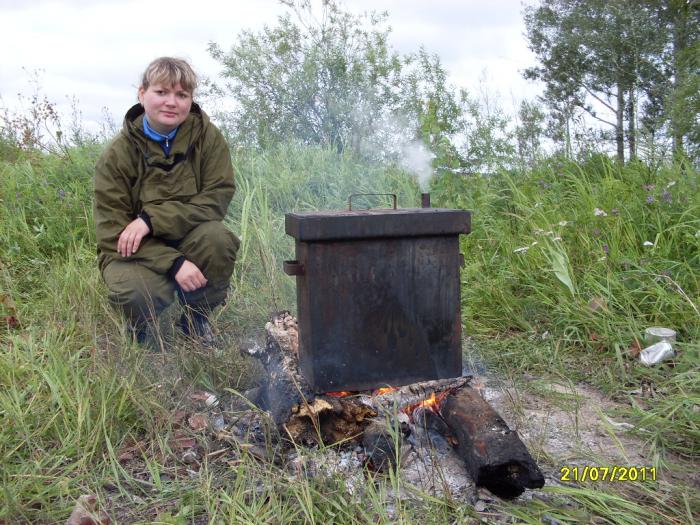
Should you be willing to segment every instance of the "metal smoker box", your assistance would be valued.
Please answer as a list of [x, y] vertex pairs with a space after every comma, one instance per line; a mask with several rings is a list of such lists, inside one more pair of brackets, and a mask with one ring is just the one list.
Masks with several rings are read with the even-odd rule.
[[397, 209], [288, 213], [285, 217], [285, 233], [295, 238], [296, 260], [284, 262], [285, 273], [296, 276], [299, 335], [299, 360], [302, 373], [316, 392], [352, 391], [408, 384], [419, 381], [460, 376], [462, 371], [459, 267], [464, 257], [459, 253], [459, 234], [470, 233], [472, 216], [468, 211], [433, 208]]

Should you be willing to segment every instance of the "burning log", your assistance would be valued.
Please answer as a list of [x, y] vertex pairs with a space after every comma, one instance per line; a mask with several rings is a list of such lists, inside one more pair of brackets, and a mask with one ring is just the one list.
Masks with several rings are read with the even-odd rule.
[[[374, 418], [381, 414], [391, 422], [398, 416], [398, 423], [405, 426], [414, 407], [435, 397], [438, 392], [446, 392], [465, 386], [470, 377], [422, 382], [397, 388], [382, 388], [370, 394], [355, 394], [351, 392], [335, 392], [309, 398], [303, 402], [292, 406], [292, 415], [284, 425], [284, 429], [293, 442], [306, 444], [319, 443], [319, 439], [327, 445], [350, 440], [363, 441], [366, 448], [375, 449], [372, 443], [381, 437], [377, 431], [370, 432], [371, 436], [367, 438], [363, 437], [368, 431], [368, 426]], [[376, 465], [383, 465], [385, 460], [377, 460]]]
[[279, 426], [286, 422], [290, 415], [293, 406], [303, 403], [306, 399], [311, 397], [311, 392], [307, 382], [299, 371], [297, 355], [298, 345], [298, 332], [296, 326], [296, 319], [287, 312], [280, 312], [266, 325], [267, 337], [266, 343], [264, 348], [257, 346], [246, 351], [250, 355], [259, 359], [266, 371], [266, 379], [261, 386], [248, 392], [246, 396], [250, 401], [263, 410], [269, 411], [275, 423]]
[[[265, 326], [268, 333], [266, 345], [247, 351], [260, 360], [267, 374], [260, 387], [248, 392], [247, 397], [261, 409], [269, 411], [276, 426], [289, 441], [302, 445], [329, 445], [341, 443], [362, 443], [371, 466], [379, 471], [395, 467], [398, 447], [416, 425], [424, 429], [419, 440], [426, 446], [435, 446], [460, 457], [476, 485], [484, 486], [500, 497], [513, 498], [527, 489], [543, 487], [544, 478], [516, 432], [510, 430], [503, 420], [469, 384], [471, 376], [434, 380], [391, 388], [381, 388], [372, 392], [336, 392], [316, 394], [302, 374], [298, 359], [298, 335], [296, 319], [287, 312], [280, 312]], [[253, 417], [247, 427], [255, 431], [260, 426]], [[389, 431], [391, 427], [400, 428], [399, 436]]]
[[465, 462], [468, 470], [476, 485], [486, 487], [493, 493], [504, 498], [513, 498], [519, 495], [527, 488], [541, 488], [544, 484], [544, 477], [515, 431], [510, 430], [505, 422], [475, 390], [470, 388], [463, 388], [446, 396], [440, 408], [440, 413], [458, 441], [458, 452]]
[[292, 407], [292, 415], [284, 425], [284, 429], [287, 435], [293, 442], [307, 444], [321, 444], [330, 445], [351, 440], [359, 441], [371, 421], [377, 416], [377, 412], [370, 407], [360, 403], [356, 397], [342, 397], [320, 396], [310, 401]]
[[450, 391], [461, 388], [468, 384], [472, 376], [465, 376], [463, 377], [435, 380], [411, 384], [395, 388], [383, 388], [376, 391], [369, 395], [359, 395], [363, 403], [376, 409], [378, 412], [391, 415], [397, 407], [401, 409], [405, 407], [415, 405], [431, 397], [432, 395], [446, 391]]

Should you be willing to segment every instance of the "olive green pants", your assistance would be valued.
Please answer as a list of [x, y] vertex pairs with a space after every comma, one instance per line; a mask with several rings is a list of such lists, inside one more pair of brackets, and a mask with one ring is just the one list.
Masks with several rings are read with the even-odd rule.
[[103, 277], [109, 291], [108, 297], [111, 304], [122, 311], [133, 326], [140, 326], [145, 322], [156, 318], [160, 312], [172, 303], [176, 291], [181, 303], [205, 313], [225, 301], [240, 241], [220, 221], [205, 222], [195, 228], [180, 241], [176, 247], [186, 258], [197, 266], [208, 281], [206, 286], [192, 292], [183, 292], [174, 280], [165, 275], [152, 271], [136, 261], [112, 261], [104, 268]]

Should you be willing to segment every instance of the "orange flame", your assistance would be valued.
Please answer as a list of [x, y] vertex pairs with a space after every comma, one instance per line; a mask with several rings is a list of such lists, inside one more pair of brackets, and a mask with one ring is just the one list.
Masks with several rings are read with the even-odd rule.
[[376, 390], [373, 394], [374, 396], [378, 395], [382, 395], [397, 390], [397, 388], [393, 387], [384, 387]]
[[337, 392], [330, 392], [325, 394], [326, 396], [333, 397], [346, 397], [354, 394], [353, 393], [353, 392], [344, 391], [341, 391]]
[[414, 411], [418, 408], [422, 407], [426, 407], [436, 413], [439, 413], [440, 404], [444, 399], [450, 391], [449, 389], [437, 394], [433, 393], [429, 398], [413, 404], [407, 406], [402, 409], [403, 412], [408, 415], [412, 418]]

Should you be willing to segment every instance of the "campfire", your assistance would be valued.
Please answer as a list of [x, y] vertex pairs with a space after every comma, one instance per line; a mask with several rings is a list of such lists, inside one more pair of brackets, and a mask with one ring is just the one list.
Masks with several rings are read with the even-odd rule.
[[[267, 345], [249, 350], [262, 363], [266, 375], [260, 387], [245, 394], [252, 404], [267, 412], [289, 446], [350, 448], [363, 450], [365, 466], [376, 471], [391, 469], [406, 473], [412, 455], [414, 466], [451, 458], [450, 465], [460, 465], [463, 471], [452, 477], [457, 488], [473, 483], [505, 498], [515, 497], [528, 488], [543, 487], [544, 477], [518, 437], [470, 384], [471, 376], [462, 376], [461, 325], [459, 267], [464, 261], [459, 251], [459, 235], [471, 231], [470, 211], [432, 208], [424, 197], [424, 208], [397, 209], [395, 194], [392, 209], [355, 210], [350, 196], [348, 211], [290, 213], [285, 216], [285, 231], [295, 238], [296, 260], [284, 262], [284, 272], [296, 278], [299, 321], [287, 312], [280, 312], [267, 325]], [[419, 482], [427, 477], [414, 467]]]
[[289, 448], [330, 446], [348, 450], [363, 447], [366, 467], [378, 471], [404, 466], [405, 456], [434, 455], [436, 450], [454, 462], [459, 462], [475, 485], [485, 487], [500, 497], [511, 498], [521, 494], [525, 489], [543, 487], [544, 479], [538, 467], [518, 437], [470, 384], [471, 376], [425, 381], [397, 387], [385, 387], [363, 391], [341, 391], [315, 394], [299, 370], [297, 351], [298, 345], [297, 320], [286, 311], [276, 315], [266, 326], [267, 338], [265, 347], [252, 348], [247, 352], [261, 360], [266, 376], [261, 386], [246, 393], [246, 397], [259, 408], [269, 413]]
[[412, 422], [414, 413], [418, 408], [425, 408], [430, 410], [437, 414], [440, 414], [439, 410], [442, 402], [446, 396], [450, 393], [450, 390], [445, 390], [440, 393], [432, 393], [429, 398], [408, 406], [401, 408], [402, 412], [408, 415]]

